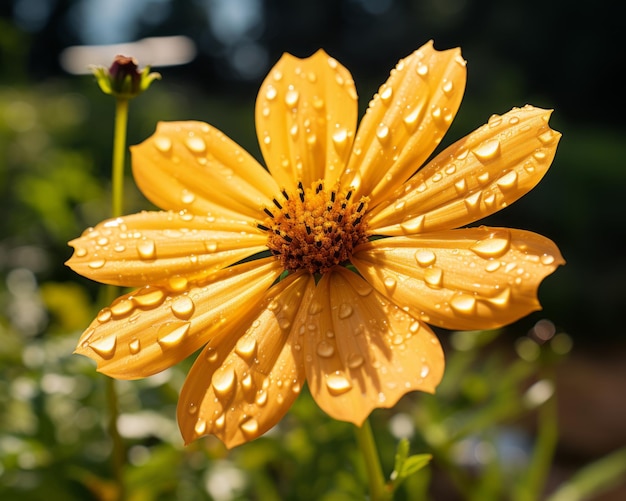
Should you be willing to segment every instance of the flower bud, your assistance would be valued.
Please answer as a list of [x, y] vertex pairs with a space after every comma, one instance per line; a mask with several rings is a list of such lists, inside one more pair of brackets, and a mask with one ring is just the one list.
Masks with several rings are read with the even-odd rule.
[[154, 72], [150, 73], [150, 67], [146, 66], [140, 71], [137, 62], [135, 58], [122, 55], [117, 55], [109, 69], [101, 66], [96, 66], [92, 68], [94, 74], [97, 82], [102, 91], [106, 94], [112, 95], [119, 98], [128, 99], [135, 97], [147, 89], [154, 80], [162, 78], [160, 74]]

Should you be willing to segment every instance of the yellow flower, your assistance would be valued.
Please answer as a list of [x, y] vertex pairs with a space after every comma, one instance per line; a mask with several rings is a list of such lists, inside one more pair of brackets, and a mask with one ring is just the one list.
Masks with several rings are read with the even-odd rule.
[[467, 71], [459, 50], [436, 51], [431, 42], [400, 61], [373, 99], [357, 131], [357, 96], [350, 72], [321, 50], [305, 60], [284, 54], [262, 84], [256, 104], [256, 129], [267, 170], [217, 129], [200, 122], [160, 123], [154, 135], [132, 149], [134, 177], [146, 197], [166, 211], [141, 213], [103, 222], [69, 244], [76, 249], [68, 264], [75, 271], [100, 282], [138, 288], [102, 310], [82, 336], [76, 351], [97, 361], [99, 371], [116, 378], [135, 379], [160, 372], [202, 348], [181, 391], [177, 418], [186, 443], [206, 434], [215, 434], [230, 448], [259, 436], [282, 418], [306, 382], [315, 401], [329, 416], [360, 425], [374, 408], [393, 406], [403, 394], [415, 390], [434, 392], [445, 370], [441, 346], [426, 323], [449, 329], [488, 329], [507, 324], [539, 308], [537, 289], [542, 279], [564, 262], [554, 242], [525, 230], [466, 226], [509, 205], [537, 185], [553, 160], [560, 134], [548, 126], [549, 111], [527, 106], [490, 118], [487, 124], [449, 147], [417, 171], [429, 157], [448, 128], [461, 102]]

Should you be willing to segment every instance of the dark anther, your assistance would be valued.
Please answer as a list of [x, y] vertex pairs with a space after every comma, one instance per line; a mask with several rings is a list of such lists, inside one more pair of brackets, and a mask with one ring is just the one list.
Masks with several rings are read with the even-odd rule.
[[323, 187], [323, 184], [321, 183], [319, 183], [316, 189], [316, 194], [318, 194], [321, 190], [322, 192]]
[[257, 224], [257, 228], [259, 228], [261, 230], [265, 231], [269, 231], [269, 228], [261, 224]]
[[312, 231], [308, 224], [305, 224], [306, 231], [308, 235], [310, 235]]
[[337, 222], [340, 223], [341, 223], [343, 218], [343, 214], [339, 214], [337, 218]]
[[281, 234], [282, 238], [288, 242], [292, 242], [293, 239], [288, 235], [286, 234]]
[[351, 190], [349, 191], [348, 191], [345, 198], [347, 199], [345, 200], [349, 200], [351, 198], [352, 194], [352, 190]]
[[317, 248], [321, 248], [322, 246], [322, 242], [323, 241], [319, 240], [315, 242], [315, 244]]
[[357, 212], [361, 212], [361, 210], [362, 210], [364, 206], [364, 202], [360, 202], [359, 206], [357, 208]]
[[267, 208], [264, 208], [264, 211], [269, 217], [274, 218], [274, 216], [271, 211]]
[[336, 195], [335, 191], [332, 191], [331, 194], [331, 202], [335, 202]]
[[286, 200], [289, 200], [289, 197], [286, 191], [286, 190], [283, 189], [282, 192], [283, 195]]
[[299, 195], [301, 202], [304, 202], [305, 197], [304, 194], [304, 189], [301, 181], [298, 182]]
[[274, 197], [273, 202], [279, 209], [282, 209], [282, 207], [280, 203], [279, 203]]
[[356, 218], [353, 223], [353, 226], [358, 226], [356, 225], [360, 224], [361, 220], [362, 220], [362, 216], [360, 216]]

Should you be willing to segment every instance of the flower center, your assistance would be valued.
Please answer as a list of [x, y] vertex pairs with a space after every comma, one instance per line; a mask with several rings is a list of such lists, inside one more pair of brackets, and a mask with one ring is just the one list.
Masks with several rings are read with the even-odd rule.
[[312, 274], [325, 273], [335, 266], [348, 260], [357, 245], [367, 241], [366, 226], [362, 219], [369, 201], [367, 197], [363, 197], [357, 202], [351, 203], [352, 191], [341, 194], [337, 189], [326, 191], [322, 182], [318, 181], [309, 188], [304, 188], [300, 181], [296, 193], [282, 192], [283, 198], [280, 202], [274, 198], [275, 207], [263, 209], [268, 217], [258, 227], [269, 234], [267, 245], [272, 253], [277, 256], [284, 268], [289, 271], [306, 270]]

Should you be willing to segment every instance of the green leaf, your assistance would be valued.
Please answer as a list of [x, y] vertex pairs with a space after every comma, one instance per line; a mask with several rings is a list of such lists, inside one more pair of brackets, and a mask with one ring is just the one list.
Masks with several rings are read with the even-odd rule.
[[398, 444], [395, 457], [394, 471], [391, 474], [390, 478], [394, 492], [397, 488], [406, 478], [427, 466], [432, 458], [432, 454], [423, 454], [408, 456], [409, 450], [409, 441], [406, 439], [402, 439]]

